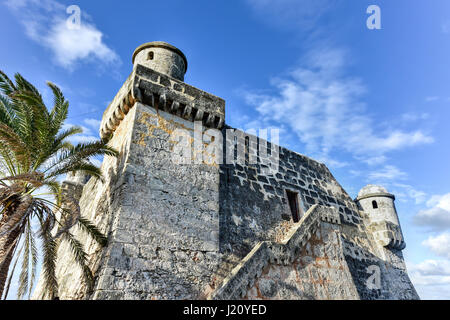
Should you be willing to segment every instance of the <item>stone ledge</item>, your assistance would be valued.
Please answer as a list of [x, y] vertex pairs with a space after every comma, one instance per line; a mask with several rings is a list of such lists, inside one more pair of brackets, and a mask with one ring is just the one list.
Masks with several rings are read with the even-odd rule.
[[103, 139], [109, 139], [113, 135], [115, 130], [136, 102], [140, 102], [156, 109], [165, 111], [190, 121], [201, 121], [207, 127], [220, 129], [224, 126], [225, 116], [225, 101], [218, 97], [151, 69], [139, 64], [138, 64], [123, 85], [112, 102], [104, 112], [99, 136]]
[[372, 194], [368, 194], [361, 196], [359, 196], [354, 200], [357, 201], [368, 198], [379, 197], [384, 197], [393, 198], [391, 199], [395, 200], [395, 196], [393, 194], [387, 193], [370, 193]]

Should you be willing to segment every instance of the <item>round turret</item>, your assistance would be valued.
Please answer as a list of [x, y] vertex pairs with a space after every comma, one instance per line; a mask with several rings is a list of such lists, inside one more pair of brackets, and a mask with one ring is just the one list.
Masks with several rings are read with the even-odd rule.
[[384, 187], [375, 185], [368, 185], [361, 189], [356, 200], [364, 211], [369, 215], [371, 222], [388, 221], [394, 224], [399, 226], [399, 222], [394, 202], [395, 196], [387, 191]]
[[187, 59], [181, 50], [165, 42], [156, 41], [143, 44], [136, 49], [133, 54], [132, 61], [134, 65], [141, 64], [161, 73], [162, 73], [179, 80], [184, 81], [184, 76], [187, 70]]
[[375, 185], [368, 185], [361, 189], [356, 200], [358, 206], [369, 216], [369, 229], [373, 234], [376, 240], [383, 246], [402, 250], [405, 248], [405, 244], [395, 206], [395, 196], [391, 194], [383, 187]]

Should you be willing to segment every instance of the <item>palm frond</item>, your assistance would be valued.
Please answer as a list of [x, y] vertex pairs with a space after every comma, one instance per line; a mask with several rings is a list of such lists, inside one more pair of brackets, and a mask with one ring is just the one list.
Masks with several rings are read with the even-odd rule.
[[16, 90], [16, 88], [14, 84], [4, 72], [0, 70], [0, 88], [3, 93], [8, 96]]
[[82, 163], [76, 163], [70, 164], [70, 163], [64, 167], [57, 169], [51, 173], [48, 177], [48, 178], [52, 178], [52, 177], [70, 173], [78, 172], [82, 172], [84, 174], [92, 176], [98, 179], [103, 182], [103, 178], [101, 170], [96, 166], [90, 163], [84, 162], [80, 162]]
[[30, 299], [35, 282], [37, 273], [38, 256], [38, 252], [33, 232], [30, 225], [29, 231], [30, 235], [30, 241], [31, 261], [31, 276], [28, 294], [28, 299]]
[[75, 260], [82, 270], [84, 280], [87, 286], [89, 291], [92, 289], [94, 280], [93, 274], [87, 264], [87, 255], [82, 245], [71, 233], [67, 232], [64, 235], [64, 239], [68, 241], [71, 250]]
[[105, 141], [100, 140], [94, 142], [79, 144], [69, 149], [63, 150], [56, 155], [43, 171], [45, 173], [50, 171], [48, 177], [52, 177], [70, 172], [76, 171], [78, 169], [72, 169], [78, 167], [83, 168], [87, 168], [85, 165], [90, 158], [104, 155], [113, 156], [117, 156], [118, 152], [113, 148], [107, 145]]
[[[110, 147], [105, 140], [73, 145], [68, 140], [72, 135], [83, 132], [80, 127], [63, 128], [64, 123], [67, 118], [69, 105], [61, 90], [54, 83], [48, 83], [54, 97], [52, 109], [49, 111], [39, 91], [20, 74], [15, 74], [14, 82], [0, 70], [0, 228], [0, 237], [20, 228], [20, 235], [15, 239], [14, 246], [6, 248], [7, 254], [12, 252], [16, 260], [2, 259], [1, 263], [14, 261], [13, 271], [22, 256], [19, 291], [19, 297], [30, 296], [35, 281], [38, 250], [36, 246], [35, 235], [40, 236], [42, 255], [42, 270], [44, 297], [55, 298], [59, 292], [56, 274], [56, 260], [60, 239], [52, 236], [55, 224], [59, 226], [60, 233], [68, 241], [77, 262], [83, 270], [83, 278], [90, 288], [93, 283], [93, 274], [87, 263], [87, 257], [82, 245], [70, 232], [75, 224], [102, 246], [106, 245], [107, 239], [97, 227], [87, 219], [81, 217], [78, 202], [69, 195], [63, 194], [57, 178], [61, 175], [69, 173], [83, 172], [99, 179], [103, 178], [101, 170], [89, 162], [92, 156], [117, 156], [117, 151]], [[46, 186], [55, 200], [45, 199], [36, 191]], [[2, 283], [8, 282], [8, 290], [12, 277], [2, 279]], [[36, 233], [32, 230], [36, 219], [38, 223]], [[22, 239], [20, 251], [17, 245], [17, 239]]]
[[22, 299], [25, 294], [28, 290], [29, 281], [29, 277], [30, 255], [30, 235], [28, 231], [27, 233], [28, 229], [25, 233], [25, 237], [23, 245], [24, 247], [24, 251], [22, 259], [22, 265], [21, 272], [19, 278], [19, 285], [18, 292], [17, 294], [19, 299]]
[[47, 186], [53, 194], [53, 195], [55, 198], [56, 202], [55, 204], [60, 207], [62, 199], [61, 198], [61, 186], [59, 182], [54, 179], [47, 179], [45, 182], [45, 186]]
[[67, 118], [68, 112], [69, 102], [65, 100], [64, 96], [60, 89], [54, 84], [48, 81], [47, 84], [51, 89], [53, 93], [54, 97], [54, 104], [53, 108], [50, 113], [50, 116], [52, 131], [55, 134], [61, 129], [62, 125]]
[[88, 234], [98, 243], [103, 247], [105, 247], [107, 243], [107, 237], [91, 222], [87, 219], [80, 217], [78, 220], [78, 226], [84, 231]]
[[19, 175], [9, 176], [0, 179], [2, 181], [16, 181], [23, 182], [31, 184], [34, 188], [38, 188], [42, 186], [43, 184], [43, 180], [44, 176], [42, 173], [36, 172], [30, 172], [32, 173], [17, 174]]
[[[44, 280], [44, 296], [48, 297], [52, 299], [57, 296], [58, 292], [58, 286], [56, 274], [57, 247], [57, 241], [52, 237], [48, 228], [42, 228], [44, 232], [41, 232], [40, 236], [42, 240], [43, 252], [43, 256], [42, 269]], [[43, 224], [42, 220], [40, 224]]]
[[5, 124], [11, 127], [14, 125], [14, 121], [15, 115], [12, 109], [11, 102], [9, 98], [5, 96], [1, 95], [0, 96], [0, 122]]
[[4, 124], [0, 122], [0, 142], [4, 146], [9, 148], [12, 152], [19, 167], [25, 168], [29, 165], [30, 161], [30, 154], [27, 146], [21, 138], [21, 137], [14, 132], [11, 128]]
[[41, 95], [39, 92], [34, 85], [33, 85], [23, 77], [20, 73], [16, 73], [14, 76], [16, 85], [18, 91], [29, 91], [33, 93], [35, 95], [41, 97], [41, 101], [42, 99]]

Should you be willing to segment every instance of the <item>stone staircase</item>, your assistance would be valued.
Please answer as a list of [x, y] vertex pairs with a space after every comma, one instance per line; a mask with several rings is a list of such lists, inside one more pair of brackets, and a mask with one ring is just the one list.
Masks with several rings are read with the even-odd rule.
[[286, 265], [291, 264], [298, 255], [300, 251], [318, 228], [322, 221], [336, 224], [340, 224], [340, 219], [339, 214], [335, 208], [322, 206], [316, 204], [309, 209], [303, 217], [289, 232], [286, 236], [285, 240], [279, 243], [270, 241], [262, 241], [255, 245], [251, 252], [235, 267], [216, 290], [209, 295], [208, 300], [232, 300], [244, 297], [249, 287], [252, 287], [256, 279], [261, 275], [264, 268], [270, 263]]

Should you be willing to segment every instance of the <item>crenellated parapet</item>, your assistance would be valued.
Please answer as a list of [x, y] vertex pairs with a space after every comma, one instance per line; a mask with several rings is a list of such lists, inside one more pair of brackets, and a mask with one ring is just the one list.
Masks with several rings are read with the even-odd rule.
[[[176, 115], [189, 121], [201, 121], [205, 127], [221, 129], [224, 125], [225, 117], [225, 101], [218, 97], [189, 85], [180, 80], [179, 77], [175, 78], [171, 67], [166, 65], [173, 60], [167, 60], [167, 56], [163, 54], [165, 49], [158, 47], [157, 50], [162, 50], [160, 63], [165, 68], [159, 68], [158, 59], [158, 51], [155, 51], [156, 56], [152, 56], [151, 63], [144, 62], [142, 58], [134, 60], [134, 66], [133, 71], [115, 97], [104, 113], [101, 125], [100, 134], [101, 138], [108, 140], [136, 102], [140, 102], [156, 109]], [[165, 71], [169, 74], [165, 74], [156, 70]], [[165, 52], [172, 52], [173, 50], [167, 50]]]
[[381, 246], [389, 248], [403, 250], [406, 246], [406, 244], [403, 237], [402, 232], [399, 225], [395, 225], [394, 223], [386, 221], [381, 221], [372, 223], [368, 226], [368, 230], [371, 231], [375, 239]]

